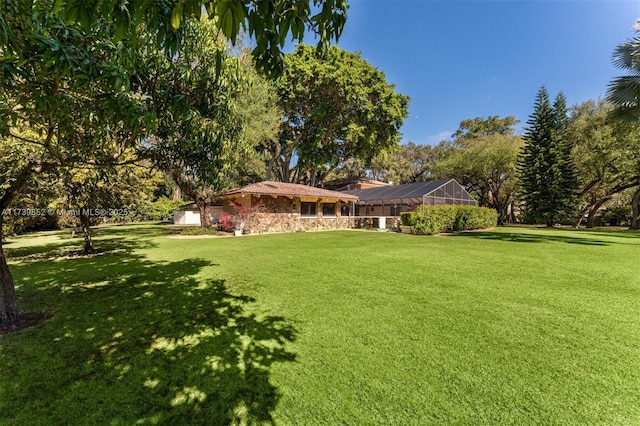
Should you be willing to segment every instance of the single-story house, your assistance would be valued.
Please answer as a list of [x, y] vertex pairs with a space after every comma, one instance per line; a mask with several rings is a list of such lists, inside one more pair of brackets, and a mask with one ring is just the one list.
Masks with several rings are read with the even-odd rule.
[[[184, 225], [199, 226], [201, 225], [199, 208], [194, 202], [183, 206], [174, 212], [173, 219], [173, 223], [177, 225]], [[223, 212], [223, 205], [221, 201], [209, 204], [206, 211], [209, 216], [210, 223], [217, 223], [219, 215]]]
[[414, 183], [363, 189], [347, 190], [343, 192], [359, 198], [357, 202], [353, 204], [352, 216], [363, 216], [378, 217], [399, 216], [402, 211], [413, 211], [418, 205], [466, 205], [477, 206], [478, 202], [454, 179]]
[[349, 205], [357, 200], [356, 196], [342, 192], [284, 182], [265, 181], [221, 193], [219, 197], [223, 203], [223, 210], [232, 215], [245, 218], [245, 230], [251, 233], [280, 232], [289, 232], [328, 229], [346, 229], [351, 227], [349, 215], [350, 210]]

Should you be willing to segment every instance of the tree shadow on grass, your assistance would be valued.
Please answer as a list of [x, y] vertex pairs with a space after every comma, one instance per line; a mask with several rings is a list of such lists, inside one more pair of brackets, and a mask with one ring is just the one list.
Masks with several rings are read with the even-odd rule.
[[173, 227], [162, 224], [152, 223], [154, 224], [111, 224], [107, 226], [100, 226], [92, 228], [92, 236], [99, 238], [103, 236], [116, 237], [127, 237], [144, 238], [180, 234], [181, 229], [177, 227]]
[[175, 232], [156, 226], [146, 226], [142, 225], [123, 227], [111, 225], [108, 227], [100, 228], [92, 231], [92, 236], [95, 249], [94, 253], [88, 255], [83, 253], [84, 240], [81, 233], [77, 233], [72, 237], [71, 230], [55, 231], [48, 231], [44, 233], [36, 233], [32, 235], [20, 236], [21, 241], [31, 238], [41, 238], [47, 234], [55, 236], [57, 240], [47, 243], [13, 247], [10, 244], [16, 241], [11, 241], [4, 243], [10, 245], [4, 249], [8, 257], [13, 263], [43, 259], [57, 259], [69, 256], [76, 256], [89, 257], [103, 254], [109, 252], [131, 253], [135, 250], [149, 248], [155, 245], [153, 239], [159, 236], [170, 235]]
[[587, 233], [590, 235], [610, 237], [618, 238], [633, 239], [640, 240], [640, 232], [636, 230], [627, 230], [629, 229], [621, 230], [614, 230], [606, 231], [587, 229], [581, 229], [576, 229], [576, 232], [581, 233]]
[[561, 242], [571, 244], [594, 246], [608, 246], [611, 242], [595, 238], [582, 234], [576, 237], [564, 235], [555, 235], [548, 233], [544, 234], [540, 233], [532, 234], [516, 232], [506, 232], [474, 231], [472, 232], [463, 232], [451, 235], [457, 237], [475, 238], [479, 239], [505, 241], [511, 242], [530, 243]]
[[13, 267], [22, 303], [29, 310], [48, 308], [54, 316], [41, 326], [0, 338], [0, 369], [4, 372], [0, 380], [0, 424], [191, 424], [270, 423], [280, 395], [270, 380], [270, 367], [277, 362], [295, 361], [295, 355], [285, 348], [286, 344], [295, 340], [297, 331], [285, 318], [273, 316], [260, 317], [250, 311], [253, 298], [231, 294], [223, 280], [197, 278], [203, 268], [215, 266], [204, 260], [184, 260], [164, 263], [152, 262], [128, 249], [88, 258], [66, 258], [53, 261], [40, 260], [21, 263]]

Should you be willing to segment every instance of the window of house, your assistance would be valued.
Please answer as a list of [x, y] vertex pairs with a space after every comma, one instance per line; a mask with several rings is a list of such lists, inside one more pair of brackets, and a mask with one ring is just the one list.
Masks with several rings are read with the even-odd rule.
[[335, 203], [323, 203], [322, 206], [322, 211], [323, 217], [326, 216], [336, 216], [336, 208]]
[[301, 216], [306, 217], [315, 217], [317, 216], [316, 203], [314, 202], [301, 202], [300, 205], [301, 210], [300, 211]]

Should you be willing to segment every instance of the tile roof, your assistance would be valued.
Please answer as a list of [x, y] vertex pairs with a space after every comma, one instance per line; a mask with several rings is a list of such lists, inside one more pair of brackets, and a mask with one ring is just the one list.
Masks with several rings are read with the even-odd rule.
[[289, 183], [270, 181], [264, 181], [240, 188], [224, 192], [219, 196], [223, 197], [238, 194], [268, 195], [275, 196], [298, 197], [325, 198], [330, 198], [348, 201], [353, 201], [357, 200], [357, 196], [352, 195], [342, 192], [333, 191], [304, 185]]

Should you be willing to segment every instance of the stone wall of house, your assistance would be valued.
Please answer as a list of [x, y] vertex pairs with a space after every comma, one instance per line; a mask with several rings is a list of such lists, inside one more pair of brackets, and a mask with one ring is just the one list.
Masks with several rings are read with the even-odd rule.
[[275, 198], [266, 196], [260, 197], [252, 196], [252, 206], [259, 206], [256, 211], [276, 213], [289, 213], [287, 214], [299, 213], [300, 209], [299, 199], [296, 198], [292, 199], [284, 197], [279, 197]]
[[[299, 232], [320, 230], [347, 229], [352, 227], [352, 221], [350, 217], [341, 217], [340, 203], [336, 203], [335, 210], [335, 215], [323, 217], [323, 203], [318, 201], [316, 207], [317, 217], [302, 217], [300, 213], [301, 201], [298, 197], [290, 198], [284, 197], [252, 196], [250, 208], [247, 197], [242, 198], [243, 204], [249, 212], [246, 216], [244, 227], [245, 232], [256, 234], [280, 232]], [[225, 210], [232, 214], [237, 213], [227, 200], [225, 200]]]
[[339, 218], [335, 217], [331, 218], [314, 218], [300, 217], [299, 213], [261, 213], [253, 213], [244, 228], [250, 233], [297, 232], [339, 229], [347, 229], [351, 227], [351, 221], [347, 218]]
[[287, 232], [295, 232], [299, 230], [297, 223], [299, 218], [297, 214], [291, 213], [253, 213], [245, 226], [246, 231], [253, 234], [258, 233]]
[[352, 226], [348, 218], [338, 218], [340, 217], [324, 218], [319, 217], [317, 218], [298, 218], [299, 222], [300, 229], [304, 231], [326, 230], [339, 229], [348, 229]]

